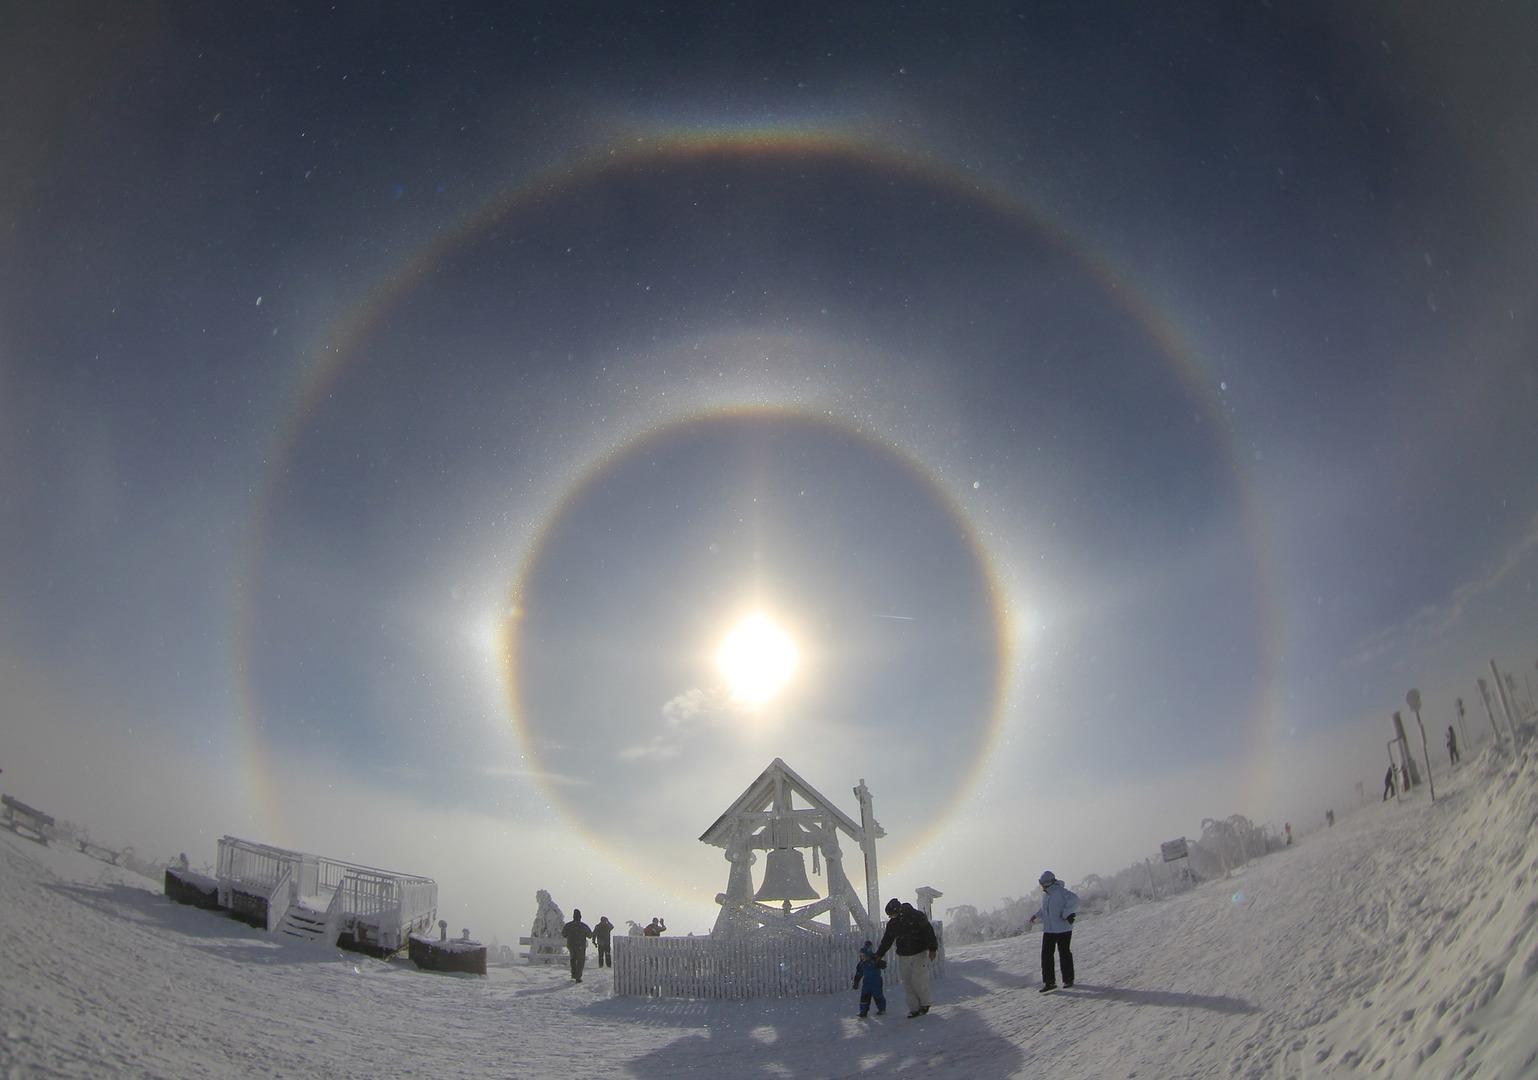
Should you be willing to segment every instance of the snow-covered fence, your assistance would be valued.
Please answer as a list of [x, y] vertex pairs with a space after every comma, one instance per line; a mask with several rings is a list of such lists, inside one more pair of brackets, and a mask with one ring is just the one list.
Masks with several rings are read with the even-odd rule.
[[263, 897], [270, 896], [280, 879], [291, 872], [289, 867], [299, 857], [297, 853], [225, 836], [219, 841], [216, 875], [220, 883], [219, 897], [221, 906], [230, 908], [233, 891], [239, 891]]
[[519, 955], [530, 964], [547, 964], [566, 963], [568, 959], [564, 938], [524, 936], [519, 938], [519, 943], [529, 947], [529, 951]]
[[[716, 937], [619, 937], [614, 940], [614, 993], [618, 996], [645, 996], [735, 999], [796, 996], [849, 990], [863, 937], [852, 935], [805, 935], [735, 939]], [[888, 970], [895, 974], [895, 963]]]

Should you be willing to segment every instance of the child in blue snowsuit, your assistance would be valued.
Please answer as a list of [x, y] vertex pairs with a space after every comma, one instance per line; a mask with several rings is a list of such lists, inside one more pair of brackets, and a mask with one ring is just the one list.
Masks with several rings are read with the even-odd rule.
[[877, 1006], [877, 1015], [883, 1015], [886, 1010], [886, 1001], [883, 990], [883, 977], [880, 969], [885, 966], [885, 962], [875, 957], [872, 942], [867, 940], [859, 951], [860, 958], [855, 972], [852, 987], [861, 989], [859, 1018], [867, 1018], [872, 999]]

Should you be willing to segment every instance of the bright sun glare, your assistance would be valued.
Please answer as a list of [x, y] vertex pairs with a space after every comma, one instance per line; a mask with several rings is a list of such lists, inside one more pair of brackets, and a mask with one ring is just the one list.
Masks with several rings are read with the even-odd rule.
[[759, 706], [781, 689], [794, 673], [799, 661], [799, 652], [789, 635], [762, 613], [755, 613], [742, 620], [723, 640], [716, 653], [716, 664], [726, 679], [733, 698], [752, 706]]

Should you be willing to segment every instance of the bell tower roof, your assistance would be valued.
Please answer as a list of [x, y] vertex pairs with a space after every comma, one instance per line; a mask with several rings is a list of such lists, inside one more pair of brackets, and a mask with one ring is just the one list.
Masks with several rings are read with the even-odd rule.
[[797, 795], [808, 805], [807, 809], [819, 811], [829, 816], [837, 827], [854, 837], [862, 835], [860, 826], [807, 782], [778, 756], [766, 768], [699, 838], [702, 842], [725, 848], [734, 835], [738, 819], [744, 815], [765, 813], [774, 806], [777, 790]]

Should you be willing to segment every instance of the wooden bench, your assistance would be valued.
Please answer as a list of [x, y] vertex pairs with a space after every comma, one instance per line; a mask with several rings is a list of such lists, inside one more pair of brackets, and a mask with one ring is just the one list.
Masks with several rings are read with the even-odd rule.
[[[530, 947], [528, 952], [519, 953], [520, 957], [532, 964], [564, 964], [569, 960], [564, 938], [526, 937], [519, 937], [519, 944]], [[555, 952], [542, 952], [538, 950], [546, 947], [553, 948]]]
[[56, 821], [50, 816], [8, 795], [0, 795], [0, 804], [3, 804], [5, 824], [14, 831], [25, 829], [40, 843], [47, 847]]
[[91, 857], [114, 865], [118, 864], [120, 853], [87, 839], [77, 838], [76, 843], [81, 852]]

